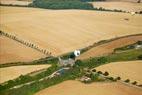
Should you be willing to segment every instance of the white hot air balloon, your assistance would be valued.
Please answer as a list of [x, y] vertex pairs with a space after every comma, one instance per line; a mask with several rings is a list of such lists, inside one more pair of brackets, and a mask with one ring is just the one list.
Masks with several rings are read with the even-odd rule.
[[80, 55], [80, 51], [79, 50], [75, 50], [74, 53], [74, 54], [76, 57]]

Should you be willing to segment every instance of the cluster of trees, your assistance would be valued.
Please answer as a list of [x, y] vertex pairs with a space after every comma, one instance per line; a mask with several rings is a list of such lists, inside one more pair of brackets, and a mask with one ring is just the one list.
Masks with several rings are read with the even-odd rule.
[[10, 34], [0, 31], [0, 34], [5, 36], [18, 42], [32, 48], [42, 53], [48, 55], [46, 56], [51, 56], [51, 52], [47, 51], [46, 49], [42, 49], [38, 46], [34, 44], [23, 40], [18, 38], [14, 35]]
[[83, 2], [80, 0], [34, 0], [32, 4], [30, 6], [42, 8], [53, 9], [93, 9], [93, 5], [89, 3], [85, 2]]

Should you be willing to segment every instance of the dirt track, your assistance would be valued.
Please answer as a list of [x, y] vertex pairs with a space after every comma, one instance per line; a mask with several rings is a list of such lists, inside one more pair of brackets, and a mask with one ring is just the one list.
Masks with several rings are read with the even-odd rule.
[[44, 57], [45, 57], [45, 55], [31, 48], [21, 44], [22, 43], [19, 43], [15, 41], [4, 36], [0, 36], [0, 64], [15, 62], [24, 62], [22, 61], [26, 62], [38, 59]]
[[0, 83], [2, 83], [6, 81], [14, 79], [20, 76], [21, 75], [25, 75], [29, 73], [43, 69], [50, 67], [50, 65], [29, 65], [27, 66], [15, 66], [3, 68], [0, 69]]
[[[65, 53], [79, 49], [85, 47], [94, 43], [95, 42], [102, 40], [121, 36], [134, 34], [141, 33], [142, 29], [142, 17], [141, 15], [137, 15], [133, 16], [131, 14], [121, 13], [95, 11], [83, 10], [52, 10], [33, 8], [11, 7], [0, 7], [1, 13], [1, 19], [0, 27], [2, 31], [12, 33], [16, 35], [20, 38], [30, 41], [36, 44], [41, 47], [46, 49], [52, 52], [52, 54], [56, 56]], [[128, 21], [124, 20], [124, 18], [128, 18], [130, 20]]]
[[103, 83], [101, 82], [89, 84], [84, 84], [78, 81], [66, 81], [62, 83], [45, 89], [40, 91], [34, 95], [48, 95], [46, 94], [51, 95], [142, 95], [142, 90], [141, 88], [137, 88], [126, 85], [118, 82], [110, 83]]
[[118, 39], [104, 44], [94, 47], [84, 53], [80, 55], [77, 59], [86, 59], [92, 57], [101, 56], [106, 55], [112, 53], [115, 48], [117, 48], [122, 47], [127, 45], [132, 44], [140, 40], [142, 40], [142, 35], [137, 35], [139, 36], [131, 36], [123, 38]]

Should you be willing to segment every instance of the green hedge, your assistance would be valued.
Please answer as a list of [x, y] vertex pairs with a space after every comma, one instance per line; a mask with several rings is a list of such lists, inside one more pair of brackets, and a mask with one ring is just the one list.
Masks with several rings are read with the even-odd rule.
[[31, 5], [31, 6], [36, 7], [50, 9], [93, 9], [93, 5], [85, 2], [81, 2], [80, 0], [37, 0], [33, 1], [33, 3]]

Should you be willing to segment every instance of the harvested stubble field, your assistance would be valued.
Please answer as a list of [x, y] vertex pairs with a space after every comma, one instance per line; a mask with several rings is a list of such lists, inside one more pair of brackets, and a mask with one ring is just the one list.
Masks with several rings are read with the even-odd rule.
[[[20, 38], [31, 41], [39, 46], [48, 50], [52, 52], [52, 55], [56, 56], [65, 53], [79, 49], [85, 47], [94, 43], [95, 42], [102, 40], [121, 36], [134, 34], [141, 33], [142, 33], [142, 17], [141, 15], [137, 15], [133, 16], [130, 14], [123, 13], [95, 11], [83, 10], [52, 10], [33, 8], [11, 7], [0, 7], [1, 14], [1, 18], [0, 29], [5, 32], [11, 33], [16, 35]], [[124, 18], [128, 18], [130, 20], [128, 21], [124, 20]]]
[[86, 59], [92, 57], [105, 56], [103, 55], [111, 54], [115, 48], [118, 48], [128, 45], [135, 43], [138, 41], [141, 41], [142, 39], [142, 35], [138, 35], [134, 36], [130, 36], [118, 39], [115, 40], [101, 45], [94, 47], [84, 53], [80, 55], [77, 59]]
[[92, 3], [94, 7], [100, 8], [101, 7], [107, 9], [109, 9], [114, 10], [114, 9], [126, 11], [130, 12], [134, 12], [132, 11], [137, 12], [142, 11], [142, 3], [130, 2], [118, 1], [120, 2], [116, 1], [114, 2], [94, 2]]
[[141, 70], [142, 65], [142, 61], [128, 61], [126, 62], [115, 62], [111, 63], [101, 66], [97, 67], [96, 70], [99, 71], [105, 72], [106, 71], [108, 72], [110, 76], [116, 77], [120, 76], [118, 77], [121, 77], [122, 80], [130, 79], [131, 82], [136, 81], [139, 83], [137, 84], [142, 84], [142, 78], [141, 73], [142, 75], [142, 68]]
[[51, 66], [49, 65], [28, 65], [26, 66], [15, 66], [3, 68], [0, 69], [0, 83], [2, 83], [6, 81], [14, 79], [20, 76], [21, 75], [25, 75], [29, 73], [43, 69], [45, 69]]
[[22, 43], [19, 43], [15, 41], [4, 36], [0, 36], [0, 64], [15, 62], [23, 62], [23, 61], [25, 62], [30, 61], [44, 57], [45, 57], [45, 55], [31, 48], [21, 44]]
[[0, 0], [0, 1], [1, 4], [5, 4], [10, 5], [8, 4], [15, 5], [27, 5], [31, 3], [31, 0], [20, 0], [22, 1], [18, 0]]
[[45, 89], [40, 91], [34, 95], [47, 95], [47, 92], [50, 95], [141, 95], [142, 93], [142, 89], [140, 88], [129, 86], [125, 84], [118, 82], [106, 83], [100, 82], [88, 84], [85, 84], [78, 81], [66, 81], [62, 83]]

